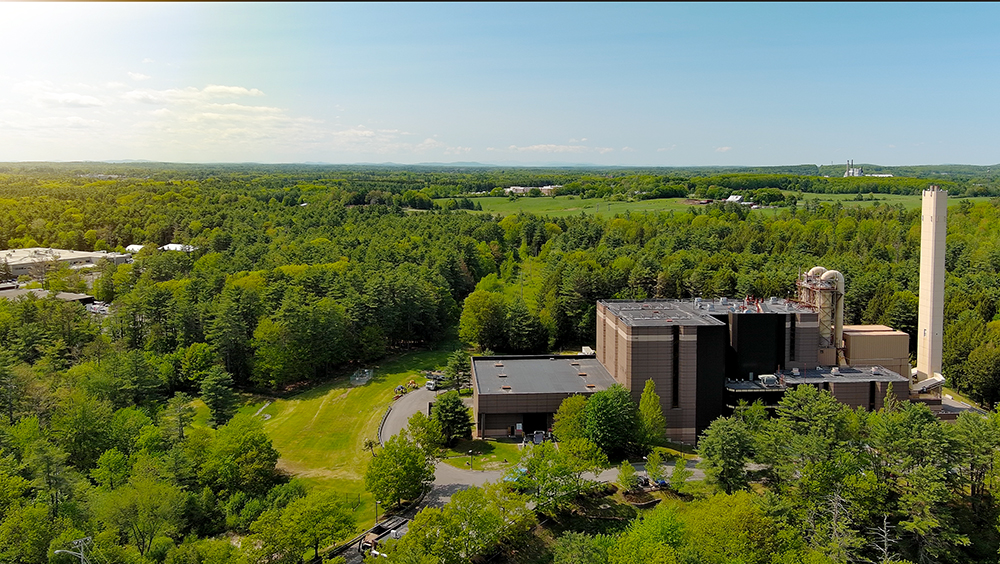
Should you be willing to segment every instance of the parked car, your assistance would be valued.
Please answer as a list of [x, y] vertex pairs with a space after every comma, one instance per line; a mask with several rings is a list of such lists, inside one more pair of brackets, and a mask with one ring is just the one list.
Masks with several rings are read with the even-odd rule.
[[435, 391], [437, 388], [437, 381], [432, 379], [428, 379], [425, 385], [425, 386], [427, 390]]

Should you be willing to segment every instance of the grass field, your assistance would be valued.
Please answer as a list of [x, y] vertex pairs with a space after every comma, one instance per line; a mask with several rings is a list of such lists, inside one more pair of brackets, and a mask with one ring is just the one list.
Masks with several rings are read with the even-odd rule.
[[[303, 481], [310, 487], [331, 490], [345, 494], [360, 495], [361, 504], [356, 512], [359, 524], [374, 522], [374, 507], [371, 497], [364, 492], [363, 473], [371, 453], [363, 449], [364, 438], [375, 439], [382, 417], [393, 400], [395, 387], [419, 376], [420, 371], [444, 367], [454, 346], [445, 346], [437, 350], [408, 353], [385, 361], [375, 367], [375, 376], [365, 385], [352, 388], [348, 374], [290, 397], [270, 400], [259, 398], [244, 404], [240, 411], [255, 413], [269, 401], [273, 401], [260, 414], [266, 417], [264, 427], [281, 456], [278, 467]], [[207, 421], [207, 409], [200, 401], [195, 403], [197, 421]]]
[[472, 461], [474, 470], [505, 470], [517, 464], [520, 458], [520, 451], [517, 441], [477, 440], [465, 440], [457, 442], [455, 446], [447, 450], [443, 462], [459, 469], [469, 469], [470, 457], [467, 452], [473, 451]]
[[[512, 201], [505, 197], [480, 197], [473, 200], [481, 204], [484, 213], [507, 215], [523, 212], [554, 217], [563, 217], [582, 213], [612, 216], [628, 212], [648, 212], [685, 211], [692, 207], [684, 198], [658, 199], [629, 202], [616, 202], [599, 199], [581, 199], [576, 196], [557, 196], [555, 197], [522, 197]], [[823, 203], [841, 202], [844, 206], [869, 206], [877, 204], [902, 205], [909, 210], [921, 207], [921, 195], [906, 195], [874, 194], [874, 200], [856, 201], [856, 194], [824, 194], [802, 193], [799, 205], [803, 205], [804, 200], [816, 200]], [[759, 210], [754, 213], [777, 214], [782, 208]], [[966, 198], [974, 203], [991, 201], [989, 197]], [[949, 205], [957, 205], [958, 201], [965, 198], [952, 198]]]
[[[846, 206], [868, 206], [878, 204], [896, 205], [901, 204], [907, 209], [918, 209], [921, 205], [921, 195], [907, 195], [873, 194], [874, 200], [856, 201], [856, 194], [820, 194], [802, 193], [802, 199], [816, 200], [822, 203], [829, 203], [840, 202]], [[959, 201], [967, 199], [973, 203], [988, 202], [994, 198], [988, 197], [976, 197], [972, 198], [949, 198], [949, 206], [957, 205]]]
[[504, 197], [478, 197], [474, 201], [481, 204], [484, 212], [506, 215], [524, 212], [557, 217], [586, 213], [590, 214], [613, 215], [628, 212], [684, 211], [688, 209], [689, 205], [684, 203], [684, 199], [661, 199], [630, 202], [613, 202], [600, 199], [581, 199], [576, 196], [558, 196], [554, 197], [540, 197], [534, 198], [524, 197], [511, 201]]

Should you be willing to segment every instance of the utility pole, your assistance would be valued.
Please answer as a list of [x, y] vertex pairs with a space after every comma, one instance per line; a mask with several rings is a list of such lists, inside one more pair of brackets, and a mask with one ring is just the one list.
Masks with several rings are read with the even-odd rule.
[[55, 550], [53, 554], [68, 554], [79, 558], [80, 564], [91, 564], [89, 559], [85, 555], [85, 550], [92, 545], [92, 537], [87, 537], [75, 540], [70, 543], [74, 549], [78, 549], [78, 553], [71, 550]]

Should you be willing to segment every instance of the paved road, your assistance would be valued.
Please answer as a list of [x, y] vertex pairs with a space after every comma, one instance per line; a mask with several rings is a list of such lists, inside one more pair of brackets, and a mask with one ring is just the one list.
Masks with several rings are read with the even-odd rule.
[[[427, 412], [428, 403], [435, 401], [435, 397], [446, 391], [431, 391], [424, 388], [418, 388], [407, 393], [394, 403], [382, 429], [379, 439], [383, 441], [399, 433], [399, 431], [405, 428], [410, 417], [418, 411]], [[463, 397], [463, 403], [468, 407], [472, 408], [472, 397]]]
[[426, 413], [428, 403], [434, 401], [437, 393], [422, 387], [407, 393], [394, 403], [382, 429], [379, 441], [384, 441], [399, 433], [406, 426], [409, 419], [413, 414], [419, 411]]

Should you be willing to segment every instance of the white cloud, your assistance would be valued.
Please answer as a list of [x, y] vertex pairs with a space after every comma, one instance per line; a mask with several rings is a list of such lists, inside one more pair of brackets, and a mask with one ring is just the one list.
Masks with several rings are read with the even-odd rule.
[[[459, 155], [471, 152], [471, 147], [453, 146], [443, 139], [398, 128], [389, 123], [373, 127], [328, 122], [293, 113], [290, 109], [266, 104], [265, 92], [252, 87], [213, 84], [203, 87], [146, 88], [119, 82], [97, 82], [93, 84], [55, 84], [49, 81], [31, 81], [14, 84], [9, 91], [11, 98], [0, 103], [0, 129], [9, 134], [0, 140], [0, 152], [28, 159], [49, 158], [66, 159], [147, 158], [180, 161], [293, 161], [306, 159], [327, 160], [364, 160], [370, 158], [406, 159], [406, 155]], [[139, 73], [129, 73], [130, 80], [136, 80]]]
[[568, 140], [568, 143], [573, 144], [582, 142], [586, 142], [588, 139], [584, 137], [585, 138], [578, 139], [580, 140], [574, 138]]
[[729, 151], [733, 148], [728, 146], [727, 146], [723, 146], [715, 149], [716, 152], [724, 153]]
[[428, 138], [423, 141], [415, 146], [415, 150], [422, 151], [438, 148], [447, 146], [441, 142], [431, 138]]
[[124, 99], [137, 102], [162, 104], [169, 103], [180, 103], [185, 102], [192, 103], [201, 102], [217, 98], [250, 96], [254, 97], [263, 96], [263, 92], [255, 88], [248, 88], [237, 86], [210, 85], [202, 89], [191, 87], [176, 89], [157, 90], [149, 89], [140, 89], [127, 92], [122, 95]]
[[264, 96], [263, 92], [255, 88], [248, 89], [244, 87], [235, 86], [209, 85], [201, 91], [203, 95], [214, 96]]
[[621, 149], [622, 152], [635, 152], [636, 150], [630, 147], [626, 146]]
[[659, 148], [658, 147], [657, 152], [666, 152], [671, 151], [677, 147], [677, 146], [678, 145], [674, 144], [669, 147], [665, 147]]
[[153, 59], [149, 58], [144, 58], [142, 61], [142, 63], [146, 64], [153, 63], [154, 61]]
[[42, 103], [48, 106], [74, 108], [99, 107], [105, 104], [95, 96], [84, 95], [72, 92], [60, 93], [53, 93], [51, 92], [40, 95], [39, 99]]
[[143, 81], [152, 78], [151, 76], [140, 73], [127, 72], [128, 76], [132, 79], [138, 81]]
[[72, 116], [65, 118], [65, 124], [70, 127], [79, 128], [84, 128], [93, 126], [101, 124], [99, 120], [89, 119], [84, 118], [77, 116]]

